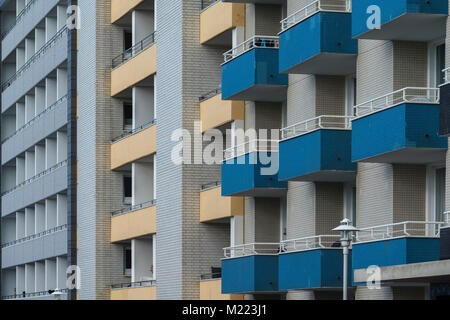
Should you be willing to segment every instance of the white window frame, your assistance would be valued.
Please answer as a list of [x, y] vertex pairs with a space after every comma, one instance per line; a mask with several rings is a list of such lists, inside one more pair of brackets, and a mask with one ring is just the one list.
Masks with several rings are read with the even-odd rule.
[[427, 83], [428, 81], [428, 87], [433, 88], [437, 87], [436, 78], [436, 51], [437, 47], [443, 44], [445, 44], [445, 38], [441, 38], [441, 39], [433, 41], [428, 43], [428, 66], [427, 70], [428, 76]]

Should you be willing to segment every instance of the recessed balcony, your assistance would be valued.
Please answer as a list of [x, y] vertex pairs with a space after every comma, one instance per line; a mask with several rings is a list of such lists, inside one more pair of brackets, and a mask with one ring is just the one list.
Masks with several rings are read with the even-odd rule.
[[115, 23], [117, 21], [133, 10], [135, 8], [145, 0], [111, 0], [111, 24]]
[[393, 1], [387, 0], [359, 0], [353, 1], [352, 28], [352, 34], [353, 38], [362, 39], [385, 40], [420, 41], [428, 41], [445, 36], [446, 23], [448, 12], [448, 0], [397, 0]]
[[238, 101], [222, 100], [221, 89], [217, 89], [200, 98], [200, 118], [202, 122], [202, 133], [203, 133], [211, 129], [218, 128], [233, 121], [245, 119], [245, 101]]
[[439, 102], [439, 90], [432, 88], [405, 88], [356, 106], [355, 111], [356, 117], [352, 122], [352, 162], [399, 163], [422, 164], [444, 161], [448, 143], [446, 138], [439, 137], [439, 128], [440, 109]]
[[225, 257], [222, 261], [222, 293], [226, 294], [274, 292], [278, 291], [278, 254], [280, 250], [280, 243], [254, 243], [224, 249]]
[[206, 6], [200, 14], [200, 44], [217, 45], [232, 45], [232, 29], [238, 27], [245, 27], [245, 4], [233, 3], [227, 3], [220, 1], [205, 1]]
[[353, 40], [351, 36], [351, 0], [318, 0], [304, 7], [281, 21], [282, 30], [279, 36], [280, 41], [279, 58], [279, 69], [281, 73], [302, 74], [345, 75], [354, 73], [356, 69], [357, 45], [357, 40]]
[[280, 166], [279, 179], [293, 181], [324, 181], [329, 182], [352, 181], [356, 175], [356, 164], [352, 163], [351, 158], [351, 121], [352, 117], [340, 116], [319, 116], [282, 129], [282, 140], [279, 144], [279, 156]]
[[278, 141], [270, 140], [254, 140], [236, 146], [225, 151], [225, 159], [222, 165], [222, 196], [280, 197], [286, 193], [287, 186], [287, 182], [280, 182], [278, 178], [279, 165], [278, 152]]
[[240, 197], [223, 197], [220, 183], [217, 183], [203, 186], [200, 192], [200, 222], [216, 222], [236, 216], [243, 216], [244, 212], [244, 198]]
[[128, 132], [117, 138], [111, 142], [111, 170], [117, 169], [125, 165], [156, 153], [156, 121], [152, 121]]
[[110, 300], [156, 300], [156, 281], [147, 281], [131, 283], [120, 284], [111, 286], [110, 295]]
[[222, 98], [226, 100], [259, 101], [280, 102], [285, 100], [287, 91], [288, 81], [288, 75], [280, 74], [279, 69], [278, 57], [279, 53], [279, 44], [278, 37], [260, 36], [255, 36], [234, 48], [224, 54], [225, 61], [222, 67]]

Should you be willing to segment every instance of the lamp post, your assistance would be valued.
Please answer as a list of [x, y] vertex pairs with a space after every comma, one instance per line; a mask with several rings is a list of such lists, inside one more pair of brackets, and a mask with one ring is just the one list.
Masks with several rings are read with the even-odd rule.
[[333, 231], [339, 231], [341, 234], [341, 245], [343, 248], [343, 300], [348, 300], [348, 262], [349, 248], [351, 244], [352, 238], [352, 234], [359, 230], [355, 227], [354, 227], [349, 219], [345, 218], [338, 227], [334, 228]]

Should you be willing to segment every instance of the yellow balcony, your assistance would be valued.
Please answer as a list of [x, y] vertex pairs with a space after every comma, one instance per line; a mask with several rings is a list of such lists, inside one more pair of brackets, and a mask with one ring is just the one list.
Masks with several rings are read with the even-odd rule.
[[221, 186], [211, 188], [207, 188], [200, 192], [200, 222], [206, 222], [218, 220], [228, 218], [235, 216], [242, 216], [244, 212], [244, 197], [222, 197], [221, 192]]
[[152, 285], [153, 286], [143, 286], [135, 287], [131, 284], [127, 287], [121, 288], [119, 284], [119, 288], [111, 288], [110, 295], [110, 300], [156, 300], [156, 286]]
[[222, 94], [218, 94], [200, 102], [200, 109], [202, 125], [202, 132], [215, 128], [219, 127], [227, 123], [237, 120], [245, 120], [245, 105], [244, 101], [240, 101], [222, 100]]
[[200, 281], [200, 300], [243, 300], [243, 294], [221, 294], [221, 279], [213, 280], [208, 280]]
[[156, 207], [153, 201], [130, 208], [130, 211], [125, 213], [119, 212], [112, 215], [111, 222], [111, 242], [117, 242], [141, 237], [146, 235], [155, 234], [156, 232]]
[[114, 23], [132, 10], [144, 1], [145, 0], [111, 0], [111, 23]]
[[[245, 26], [245, 4], [241, 3], [225, 3], [221, 1], [217, 1], [217, 2], [204, 10], [200, 16], [200, 44], [218, 44], [222, 45], [227, 43], [231, 44], [231, 30], [236, 27]], [[228, 30], [230, 34], [226, 34]]]
[[115, 96], [125, 90], [137, 84], [147, 78], [156, 74], [157, 64], [156, 60], [157, 54], [157, 45], [154, 43], [155, 37], [154, 33], [145, 38], [134, 46], [113, 60], [112, 64], [114, 68], [111, 73], [111, 96]]
[[111, 147], [111, 170], [114, 170], [128, 164], [156, 153], [156, 125], [153, 124], [148, 127], [136, 131], [124, 137], [112, 142]]

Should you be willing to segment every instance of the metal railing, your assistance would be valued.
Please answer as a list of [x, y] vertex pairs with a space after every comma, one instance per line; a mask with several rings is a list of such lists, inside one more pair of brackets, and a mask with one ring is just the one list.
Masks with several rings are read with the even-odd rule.
[[282, 32], [288, 29], [306, 19], [310, 17], [316, 13], [322, 11], [335, 12], [339, 12], [352, 13], [352, 0], [317, 0], [295, 12], [287, 17], [281, 21], [282, 28]]
[[151, 200], [142, 203], [119, 210], [116, 211], [111, 214], [112, 217], [116, 217], [122, 215], [133, 212], [143, 209], [151, 207], [156, 205], [156, 200]]
[[[6, 300], [19, 299], [36, 297], [49, 296], [53, 295], [52, 294], [50, 289], [49, 291], [42, 291], [30, 293], [15, 294], [15, 295], [2, 296], [2, 300]], [[60, 292], [64, 293], [68, 293], [68, 289], [61, 289]]]
[[202, 0], [201, 3], [201, 11], [203, 11], [221, 0]]
[[318, 236], [314, 236], [301, 238], [297, 239], [287, 240], [281, 242], [281, 252], [289, 252], [304, 251], [313, 249], [326, 248], [341, 248], [340, 239], [340, 235], [320, 235]]
[[447, 211], [443, 213], [444, 222], [448, 225], [450, 225], [450, 211]]
[[40, 238], [60, 231], [67, 230], [68, 226], [67, 224], [59, 226], [58, 226], [48, 230], [43, 231], [39, 233], [32, 235], [13, 241], [6, 243], [1, 246], [2, 249], [8, 247], [21, 243]]
[[144, 281], [134, 282], [127, 283], [115, 284], [110, 287], [113, 290], [123, 289], [132, 288], [148, 287], [157, 285], [156, 284], [156, 280], [148, 280]]
[[225, 63], [230, 61], [252, 49], [256, 48], [279, 49], [279, 38], [276, 36], [254, 36], [249, 39], [228, 51], [224, 53], [224, 61]]
[[156, 119], [141, 125], [140, 126], [136, 128], [131, 130], [124, 133], [118, 137], [112, 140], [111, 143], [112, 144], [116, 143], [120, 141], [136, 134], [143, 131], [148, 128], [156, 124]]
[[247, 154], [255, 152], [278, 152], [279, 148], [279, 140], [267, 140], [259, 139], [257, 140], [252, 140], [235, 146], [227, 149], [224, 152], [224, 157], [225, 161]]
[[211, 280], [217, 280], [221, 279], [222, 275], [221, 272], [219, 273], [215, 273], [203, 274], [200, 276], [200, 280], [202, 281]]
[[24, 130], [29, 127], [35, 122], [47, 113], [53, 110], [56, 106], [57, 105], [65, 100], [67, 100], [68, 96], [69, 95], [65, 95], [59, 99], [55, 102], [49, 106], [47, 107], [32, 119], [18, 129], [12, 134], [2, 140], [2, 144], [6, 142]]
[[216, 182], [209, 183], [201, 186], [200, 189], [201, 192], [204, 191], [217, 188], [221, 186], [221, 182], [220, 181], [216, 181]]
[[2, 92], [6, 90], [17, 78], [21, 75], [43, 54], [57, 42], [68, 29], [67, 26], [66, 26], [61, 29], [48, 41], [43, 45], [43, 47], [36, 52], [18, 71], [7, 80], [6, 81], [2, 83], [1, 88]]
[[222, 93], [222, 89], [220, 85], [217, 89], [212, 90], [200, 97], [199, 98], [199, 102], [202, 102], [211, 98], [217, 95]]
[[238, 246], [224, 248], [224, 257], [226, 258], [241, 257], [255, 255], [278, 255], [281, 251], [281, 243], [249, 243], [251, 244], [236, 245]]
[[446, 84], [450, 83], [450, 67], [448, 68], [447, 68], [443, 70], [442, 70], [444, 74], [444, 84]]
[[303, 135], [316, 130], [321, 129], [349, 130], [351, 130], [351, 120], [354, 118], [350, 116], [336, 116], [325, 115], [306, 120], [287, 127], [280, 130], [282, 139], [287, 139]]
[[17, 185], [13, 188], [1, 194], [1, 196], [4, 196], [9, 194], [24, 186], [29, 184], [50, 173], [62, 167], [68, 163], [68, 159], [63, 161], [53, 166], [32, 177]]
[[385, 109], [404, 103], [431, 104], [435, 104], [439, 103], [440, 99], [440, 90], [437, 88], [427, 88], [411, 87], [407, 87], [379, 97], [358, 105], [354, 107], [356, 117], [358, 117], [370, 114], [377, 111]]
[[5, 31], [3, 32], [1, 36], [1, 40], [3, 40], [12, 30], [17, 24], [19, 22], [20, 22], [25, 15], [30, 9], [33, 4], [36, 3], [37, 0], [31, 0], [19, 13], [16, 17], [15, 21], [7, 27]]
[[112, 69], [114, 69], [120, 66], [138, 55], [154, 44], [156, 40], [155, 38], [156, 36], [156, 31], [155, 31], [150, 34], [146, 36], [140, 41], [116, 57], [112, 59]]
[[363, 242], [379, 240], [383, 240], [404, 237], [419, 237], [438, 238], [440, 235], [440, 227], [446, 224], [442, 222], [414, 221], [403, 222], [383, 225], [360, 229], [356, 234], [356, 242]]

